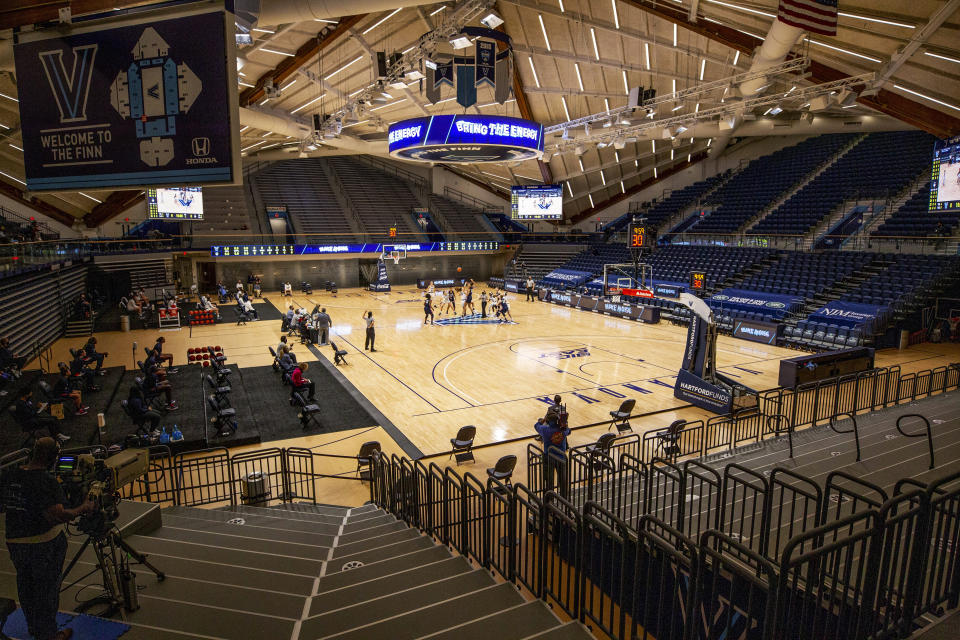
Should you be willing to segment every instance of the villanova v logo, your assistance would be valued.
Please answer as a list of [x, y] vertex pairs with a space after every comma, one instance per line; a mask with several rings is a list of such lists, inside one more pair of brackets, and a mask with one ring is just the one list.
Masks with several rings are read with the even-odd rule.
[[86, 120], [86, 105], [91, 82], [93, 67], [98, 45], [92, 44], [73, 48], [73, 65], [68, 75], [63, 60], [63, 50], [57, 50], [41, 52], [39, 56], [46, 77], [60, 112], [60, 123], [82, 122]]

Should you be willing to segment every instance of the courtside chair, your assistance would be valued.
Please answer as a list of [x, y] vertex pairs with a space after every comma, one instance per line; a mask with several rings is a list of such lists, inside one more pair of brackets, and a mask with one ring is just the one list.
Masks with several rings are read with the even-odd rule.
[[500, 458], [494, 467], [486, 470], [488, 477], [499, 481], [507, 485], [512, 485], [511, 478], [517, 462], [517, 456], [513, 455], [507, 455]]
[[269, 351], [273, 358], [272, 367], [274, 371], [279, 371], [280, 369], [279, 363], [279, 359], [278, 355], [272, 346], [268, 346]]
[[334, 352], [335, 356], [335, 366], [341, 363], [348, 364], [345, 357], [347, 354], [347, 350], [339, 349], [331, 339], [330, 344]]
[[678, 444], [683, 429], [687, 421], [681, 419], [675, 421], [668, 426], [667, 430], [656, 435], [657, 444], [657, 449], [662, 455], [662, 457], [668, 460], [674, 460], [682, 452]]
[[586, 451], [591, 455], [591, 459], [596, 469], [608, 469], [613, 471], [615, 464], [611, 456], [611, 448], [618, 434], [608, 432], [601, 435], [595, 443], [586, 446]]
[[372, 480], [372, 467], [374, 455], [379, 454], [382, 450], [379, 441], [369, 441], [362, 444], [357, 456], [357, 476], [362, 481], [365, 479]]
[[217, 401], [219, 405], [229, 407], [231, 405], [229, 396], [233, 388], [228, 384], [218, 385], [210, 374], [206, 374], [204, 378], [212, 394], [211, 396]]
[[236, 433], [238, 426], [236, 419], [236, 409], [232, 407], [221, 407], [214, 396], [210, 395], [207, 399], [208, 406], [213, 416], [210, 420], [216, 426], [218, 434], [222, 437]]
[[298, 417], [303, 429], [307, 429], [311, 422], [315, 422], [318, 428], [322, 426], [316, 418], [315, 414], [319, 413], [320, 409], [319, 405], [308, 400], [299, 392], [294, 392], [293, 397], [295, 403], [299, 410]]
[[476, 462], [472, 450], [474, 440], [476, 433], [476, 427], [472, 425], [467, 425], [460, 428], [455, 437], [450, 439], [451, 445], [451, 456], [456, 456], [456, 464], [458, 465], [467, 461]]
[[636, 405], [636, 399], [627, 399], [621, 403], [620, 407], [615, 411], [609, 412], [611, 419], [611, 429], [616, 425], [618, 435], [628, 431], [632, 431], [629, 421], [629, 419]]

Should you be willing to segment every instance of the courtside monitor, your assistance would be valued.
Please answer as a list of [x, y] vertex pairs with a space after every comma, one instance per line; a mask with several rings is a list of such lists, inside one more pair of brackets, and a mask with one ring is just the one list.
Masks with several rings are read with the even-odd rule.
[[147, 197], [148, 217], [156, 219], [189, 220], [203, 220], [203, 204], [202, 187], [181, 187], [179, 188], [159, 188], [147, 190]]
[[557, 220], [562, 219], [563, 194], [562, 185], [515, 186], [511, 186], [511, 204], [512, 218], [516, 220]]
[[955, 209], [960, 209], [960, 135], [951, 139], [939, 141], [935, 144], [932, 171], [929, 207], [929, 211]]

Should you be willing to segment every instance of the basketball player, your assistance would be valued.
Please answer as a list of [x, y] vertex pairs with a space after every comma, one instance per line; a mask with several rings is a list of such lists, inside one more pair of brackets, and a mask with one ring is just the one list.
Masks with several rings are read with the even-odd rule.
[[467, 308], [469, 307], [471, 315], [475, 315], [476, 312], [474, 306], [473, 301], [473, 281], [471, 280], [467, 286], [464, 301], [462, 307], [463, 315], [467, 315]]
[[427, 320], [429, 317], [429, 324], [434, 325], [434, 315], [433, 306], [431, 300], [431, 295], [427, 294], [424, 301], [424, 311], [425, 315], [424, 324], [428, 324]]
[[501, 298], [500, 305], [499, 315], [501, 315], [504, 322], [509, 318], [509, 321], [513, 321], [512, 315], [511, 315], [507, 299], [506, 293], [504, 293]]
[[449, 309], [451, 310], [453, 315], [456, 316], [457, 315], [456, 302], [456, 295], [453, 287], [447, 291], [446, 296], [446, 302], [443, 309], [442, 313]]

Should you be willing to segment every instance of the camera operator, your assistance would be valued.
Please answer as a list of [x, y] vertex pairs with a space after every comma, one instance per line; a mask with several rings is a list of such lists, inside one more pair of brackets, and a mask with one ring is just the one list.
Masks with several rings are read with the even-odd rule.
[[54, 439], [45, 437], [37, 440], [29, 461], [23, 466], [10, 467], [3, 475], [0, 496], [6, 516], [6, 542], [12, 562], [16, 570], [18, 594], [30, 634], [40, 640], [65, 640], [71, 637], [72, 629], [57, 630], [56, 617], [59, 606], [59, 592], [67, 545], [67, 541], [63, 525], [82, 514], [92, 512], [95, 508], [94, 502], [88, 500], [74, 510], [63, 507], [66, 500], [62, 488], [50, 471], [57, 460], [59, 448]]

